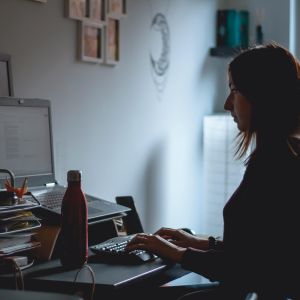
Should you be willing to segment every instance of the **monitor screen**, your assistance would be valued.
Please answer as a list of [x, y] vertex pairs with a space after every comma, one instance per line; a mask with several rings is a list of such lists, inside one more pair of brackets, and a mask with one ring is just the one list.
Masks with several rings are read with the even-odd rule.
[[[0, 98], [0, 163], [0, 169], [8, 169], [12, 171], [16, 177], [28, 177], [30, 183], [32, 177], [40, 178], [42, 176], [53, 175], [52, 152], [52, 146], [50, 114], [50, 108], [48, 105], [40, 106], [39, 103], [46, 104], [48, 100], [12, 99], [6, 99]], [[37, 183], [31, 182], [35, 185]]]

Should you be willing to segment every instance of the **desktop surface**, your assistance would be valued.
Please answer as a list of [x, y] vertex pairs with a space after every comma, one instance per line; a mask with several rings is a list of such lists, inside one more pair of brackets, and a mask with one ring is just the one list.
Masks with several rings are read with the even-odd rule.
[[63, 294], [54, 293], [38, 292], [30, 291], [12, 290], [4, 289], [0, 289], [0, 295], [1, 299], [10, 300], [82, 300], [84, 299], [78, 296]]
[[[90, 262], [88, 264], [93, 270], [95, 277], [95, 290], [94, 299], [104, 299], [117, 300], [126, 298], [133, 300], [140, 299], [142, 295], [144, 300], [153, 299], [158, 295], [170, 294], [170, 291], [163, 287], [170, 286], [174, 286], [173, 280], [181, 277], [189, 273], [189, 271], [182, 269], [179, 264], [168, 264], [160, 258], [138, 265], [123, 265], [119, 264]], [[68, 270], [61, 266], [60, 259], [55, 259], [44, 263], [37, 264], [23, 271], [25, 287], [26, 290], [39, 291], [46, 291], [51, 293], [74, 294], [78, 293], [89, 298], [93, 289], [93, 282], [91, 274], [87, 268], [83, 268], [79, 273], [75, 283], [75, 279], [78, 269]], [[13, 289], [15, 282], [14, 276], [10, 274], [0, 274], [0, 287]], [[175, 295], [179, 294], [180, 290], [172, 288]], [[201, 281], [203, 288], [207, 287], [207, 282]], [[96, 260], [94, 255], [90, 255], [90, 259]], [[192, 283], [189, 279], [187, 284]]]
[[[128, 265], [97, 263], [89, 263], [89, 265], [93, 270], [96, 275], [95, 282], [96, 286], [99, 286], [109, 288], [118, 288], [126, 286], [129, 284], [153, 275], [166, 269], [168, 266], [162, 262], [163, 261], [159, 259], [139, 265]], [[56, 285], [60, 283], [73, 286], [76, 273], [79, 269], [67, 270], [62, 267], [59, 260], [55, 260], [45, 264], [37, 265], [33, 271], [32, 269], [28, 277], [36, 283], [40, 281]], [[77, 282], [81, 284], [91, 284], [91, 276], [87, 269], [83, 269], [78, 277]]]
[[[153, 299], [151, 293], [159, 288], [164, 284], [189, 273], [189, 271], [182, 269], [179, 264], [171, 264], [159, 258], [139, 264], [123, 264], [119, 262], [105, 262], [98, 256], [89, 251], [89, 257], [88, 264], [93, 270], [95, 277], [95, 295], [94, 299], [119, 299], [125, 295], [132, 300], [137, 299], [142, 295], [144, 300], [149, 299]], [[93, 280], [91, 274], [87, 268], [83, 268], [79, 273], [76, 282], [74, 282], [79, 269], [68, 270], [62, 266], [59, 259], [59, 251], [56, 251], [58, 255], [53, 255], [51, 260], [44, 262], [37, 261], [33, 266], [27, 269], [23, 270], [25, 289], [35, 291], [45, 291], [54, 293], [73, 294], [77, 291], [83, 292], [80, 295], [89, 295], [93, 287]], [[89, 239], [92, 245], [103, 241], [117, 234], [113, 220], [89, 226]], [[15, 277], [11, 274], [0, 274], [0, 288], [10, 289], [15, 289]], [[146, 290], [148, 295], [144, 295]], [[61, 248], [55, 247], [59, 250]]]
[[[162, 284], [188, 273], [188, 271], [184, 270], [177, 264], [169, 265], [159, 258], [158, 259], [138, 265], [128, 265], [95, 263], [87, 264], [92, 268], [95, 275], [94, 299], [106, 299], [113, 300], [126, 299], [137, 300], [142, 297], [144, 300], [155, 299], [154, 295], [159, 291]], [[93, 282], [91, 274], [87, 268], [82, 269], [77, 278], [76, 282], [74, 282], [78, 269], [68, 270], [62, 267], [59, 260], [55, 259], [45, 263], [38, 264], [30, 268], [23, 271], [25, 288], [26, 290], [35, 291], [46, 291], [51, 293], [74, 294], [82, 295], [84, 299], [89, 299], [93, 289]], [[0, 287], [9, 288], [13, 289], [15, 284], [14, 276], [10, 274], [0, 274]]]
[[[142, 264], [138, 265], [104, 264], [106, 263], [88, 263], [95, 275], [95, 287], [99, 289], [106, 289], [113, 290], [127, 287], [136, 283], [152, 277], [171, 267], [160, 259], [158, 259]], [[45, 263], [38, 264], [28, 269], [23, 271], [25, 286], [30, 289], [53, 291], [61, 292], [62, 291], [72, 291], [74, 288], [74, 280], [78, 269], [68, 270], [62, 267], [59, 258]], [[92, 280], [91, 275], [87, 268], [83, 268], [79, 274], [76, 283], [79, 285], [89, 287], [92, 285]], [[13, 275], [2, 274], [0, 277], [0, 281], [6, 285], [13, 282]]]

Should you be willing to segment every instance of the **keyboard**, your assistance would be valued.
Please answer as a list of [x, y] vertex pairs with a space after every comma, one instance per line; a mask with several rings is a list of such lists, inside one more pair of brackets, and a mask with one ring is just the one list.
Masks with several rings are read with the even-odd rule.
[[156, 260], [157, 256], [147, 251], [141, 250], [136, 250], [129, 252], [125, 252], [125, 248], [128, 243], [134, 235], [123, 236], [115, 237], [103, 242], [96, 245], [90, 246], [90, 250], [96, 254], [96, 260], [101, 260], [99, 261], [109, 263], [134, 264], [140, 264], [145, 263], [149, 261]]
[[56, 190], [52, 190], [54, 191], [41, 193], [35, 196], [38, 201], [44, 206], [51, 209], [60, 209], [61, 207], [62, 200], [64, 195], [64, 191]]
[[[37, 192], [33, 192], [33, 196], [39, 201], [41, 205], [52, 210], [59, 210], [60, 212], [62, 202], [66, 189], [66, 188], [61, 187], [59, 188], [55, 188], [46, 190], [42, 190]], [[86, 199], [88, 203], [92, 201], [87, 195]]]

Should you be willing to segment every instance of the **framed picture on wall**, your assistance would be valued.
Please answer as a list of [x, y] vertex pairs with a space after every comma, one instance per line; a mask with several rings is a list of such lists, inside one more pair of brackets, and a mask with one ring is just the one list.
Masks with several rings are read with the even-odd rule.
[[80, 25], [80, 59], [83, 61], [97, 63], [102, 63], [104, 60], [104, 53], [103, 49], [104, 45], [104, 29], [102, 24], [96, 23], [89, 21], [83, 21]]
[[89, 19], [94, 22], [97, 22], [102, 23], [106, 21], [106, 1], [104, 0], [88, 0], [89, 2]]
[[126, 4], [127, 6], [126, 0], [107, 0], [107, 13], [109, 17], [116, 19], [120, 18], [126, 15], [126, 8], [127, 10]]
[[120, 21], [117, 19], [107, 18], [106, 32], [105, 37], [105, 63], [108, 64], [113, 65], [117, 64], [120, 60]]
[[66, 0], [66, 6], [67, 16], [70, 18], [80, 20], [84, 20], [88, 15], [89, 14], [88, 9], [88, 0]]
[[47, 3], [47, 0], [32, 0], [34, 1], [43, 3]]
[[11, 64], [11, 59], [10, 55], [4, 54], [0, 54], [0, 96], [3, 97], [10, 96], [14, 96], [13, 85], [12, 75]]

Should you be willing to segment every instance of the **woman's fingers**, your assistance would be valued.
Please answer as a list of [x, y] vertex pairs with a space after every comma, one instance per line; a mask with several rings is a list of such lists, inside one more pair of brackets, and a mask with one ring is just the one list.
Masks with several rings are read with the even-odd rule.
[[141, 249], [145, 250], [145, 248], [149, 241], [148, 241], [150, 236], [153, 236], [150, 234], [146, 234], [142, 233], [140, 234], [136, 234], [127, 245], [125, 250], [128, 251], [130, 251], [136, 249]]
[[165, 227], [160, 228], [157, 232], [156, 230], [155, 234], [160, 234], [158, 235], [163, 234], [167, 234], [172, 232], [173, 230], [174, 232], [174, 229]]
[[174, 243], [172, 243], [158, 235], [144, 234], [137, 234], [128, 244], [124, 250], [128, 252], [138, 249], [149, 251], [159, 256], [178, 262], [180, 261], [184, 251], [185, 251], [185, 248], [178, 246]]
[[159, 229], [156, 233], [155, 231], [155, 235], [158, 235], [164, 238], [165, 239], [173, 239], [178, 236], [177, 230], [175, 229], [163, 227], [164, 228]]
[[157, 235], [147, 234], [141, 233], [143, 234], [137, 234], [127, 245], [125, 249], [126, 251], [130, 251], [138, 249], [153, 251], [159, 251], [159, 249], [165, 245], [169, 244], [169, 242], [161, 237]]

